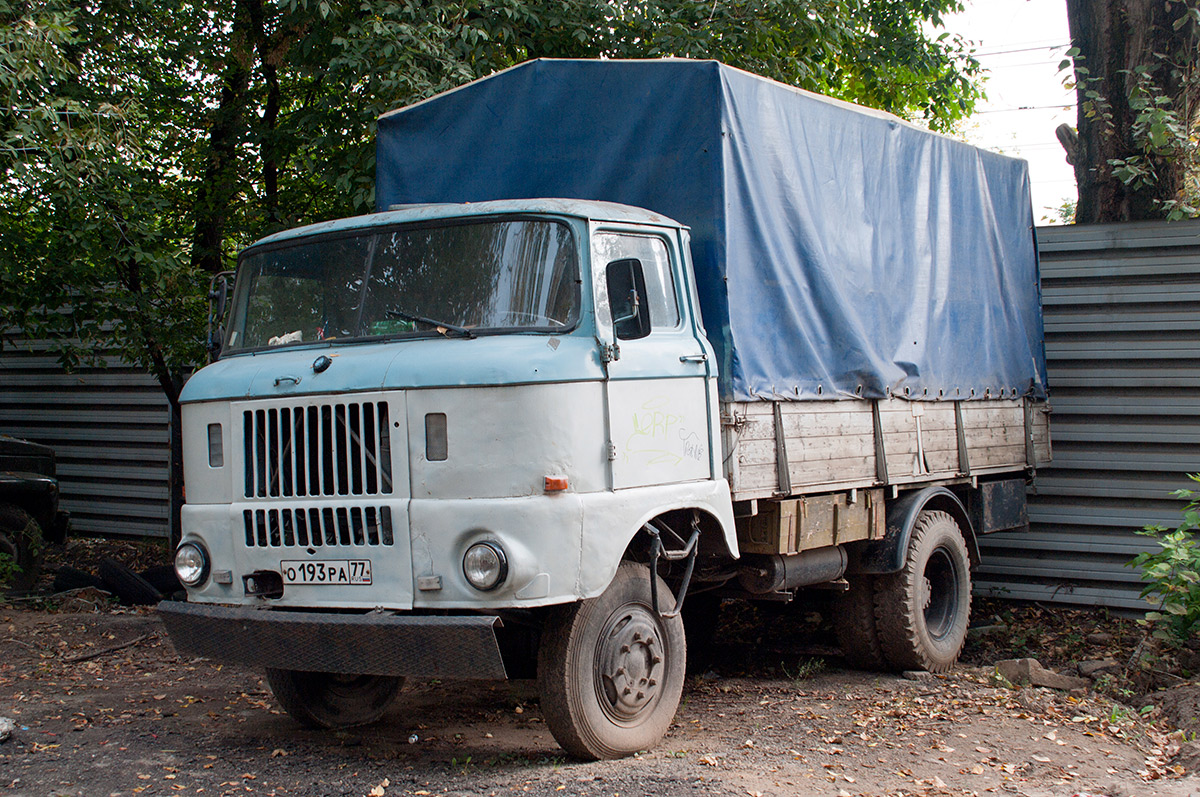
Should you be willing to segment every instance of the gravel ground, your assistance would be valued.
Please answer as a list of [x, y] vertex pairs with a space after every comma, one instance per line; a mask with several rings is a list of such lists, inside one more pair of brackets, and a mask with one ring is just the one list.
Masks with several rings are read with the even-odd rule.
[[[0, 606], [0, 716], [13, 718], [17, 730], [0, 748], [0, 794], [13, 795], [410, 795], [792, 795], [1099, 795], [1141, 797], [1200, 795], [1200, 781], [1175, 762], [1182, 735], [1100, 695], [1075, 696], [1043, 689], [1010, 689], [991, 681], [992, 667], [961, 666], [948, 676], [891, 676], [839, 670], [833, 656], [793, 655], [769, 666], [747, 666], [745, 658], [689, 680], [675, 724], [662, 744], [652, 752], [618, 762], [581, 763], [566, 759], [543, 725], [531, 681], [412, 683], [382, 722], [342, 734], [302, 729], [280, 712], [258, 672], [177, 657], [153, 611], [124, 609], [55, 613]], [[770, 639], [771, 624], [737, 632]]]

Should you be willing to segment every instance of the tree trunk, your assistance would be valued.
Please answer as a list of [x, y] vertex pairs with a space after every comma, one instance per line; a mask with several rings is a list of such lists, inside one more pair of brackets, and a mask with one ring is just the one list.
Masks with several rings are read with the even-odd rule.
[[[1147, 154], [1135, 137], [1136, 112], [1130, 105], [1130, 95], [1137, 82], [1134, 70], [1139, 67], [1151, 68], [1150, 80], [1172, 104], [1181, 119], [1190, 123], [1192, 100], [1186, 75], [1196, 58], [1195, 24], [1188, 22], [1177, 31], [1174, 23], [1187, 13], [1189, 2], [1178, 0], [1067, 0], [1068, 20], [1073, 45], [1080, 51], [1075, 60], [1078, 108], [1078, 146], [1073, 158], [1078, 189], [1077, 224], [1161, 218], [1166, 214], [1162, 204], [1180, 197], [1188, 162], [1177, 157], [1150, 154], [1148, 161], [1156, 177], [1148, 184], [1136, 187], [1124, 183], [1114, 174], [1112, 163]], [[1187, 64], [1182, 76], [1161, 56], [1180, 56]]]
[[250, 81], [254, 60], [253, 6], [262, 0], [237, 0], [218, 106], [213, 113], [209, 134], [209, 150], [202, 180], [197, 190], [195, 206], [195, 229], [193, 239], [192, 264], [214, 274], [224, 270], [223, 246], [230, 205], [238, 191], [239, 173], [236, 155], [244, 134], [246, 106], [249, 102]]

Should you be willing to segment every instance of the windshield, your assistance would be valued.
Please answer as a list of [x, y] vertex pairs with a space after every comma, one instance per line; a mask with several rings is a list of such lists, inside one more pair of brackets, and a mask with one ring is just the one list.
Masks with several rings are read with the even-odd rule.
[[327, 340], [412, 335], [462, 335], [529, 330], [560, 331], [575, 326], [579, 310], [579, 270], [573, 237], [567, 224], [545, 220], [492, 220], [448, 225], [361, 229], [345, 235], [293, 240], [284, 245], [246, 252], [239, 267], [227, 351]]

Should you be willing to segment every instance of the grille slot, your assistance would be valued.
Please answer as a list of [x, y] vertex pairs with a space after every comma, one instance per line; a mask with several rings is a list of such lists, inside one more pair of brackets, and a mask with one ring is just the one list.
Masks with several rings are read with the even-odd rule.
[[246, 410], [243, 414], [243, 433], [244, 495], [248, 498], [306, 497], [392, 494], [392, 480], [388, 403], [380, 401]]
[[245, 543], [248, 548], [310, 547], [317, 548], [356, 546], [390, 546], [395, 544], [390, 506], [346, 507], [272, 508], [243, 511]]

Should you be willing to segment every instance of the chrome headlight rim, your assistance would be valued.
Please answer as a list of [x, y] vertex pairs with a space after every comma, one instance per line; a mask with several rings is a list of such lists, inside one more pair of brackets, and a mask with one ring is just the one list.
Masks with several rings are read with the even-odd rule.
[[[181, 583], [188, 587], [195, 587], [201, 585], [207, 580], [210, 569], [210, 561], [208, 553], [204, 546], [197, 542], [191, 541], [180, 544], [176, 551], [174, 563], [175, 572]], [[191, 557], [198, 557], [199, 564]]]
[[[482, 592], [494, 591], [506, 582], [509, 568], [507, 558], [503, 548], [499, 543], [489, 540], [484, 540], [470, 545], [464, 554], [462, 565], [464, 577], [473, 588]], [[472, 568], [469, 564], [474, 556], [481, 556], [493, 559], [494, 563], [494, 574], [489, 580], [478, 580], [472, 577]]]

